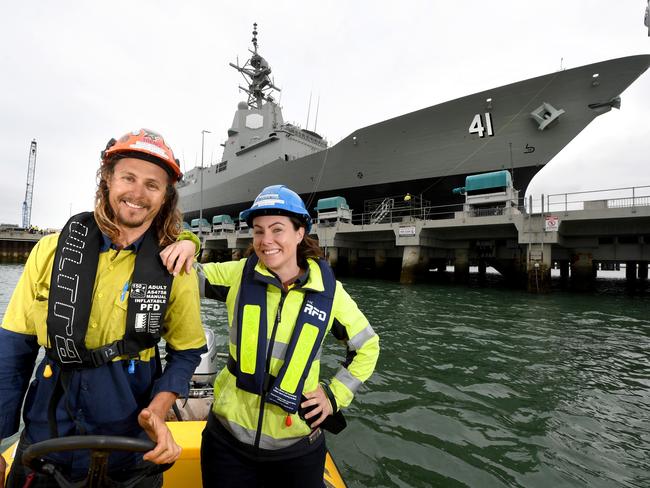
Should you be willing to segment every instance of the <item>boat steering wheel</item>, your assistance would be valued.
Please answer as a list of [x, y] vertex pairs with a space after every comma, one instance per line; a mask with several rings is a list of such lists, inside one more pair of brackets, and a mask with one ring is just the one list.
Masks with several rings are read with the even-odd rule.
[[[61, 488], [80, 488], [84, 487], [101, 488], [114, 487], [130, 488], [146, 477], [163, 472], [170, 468], [174, 463], [158, 465], [154, 464], [131, 479], [119, 483], [109, 478], [107, 472], [109, 455], [111, 451], [146, 452], [151, 450], [156, 446], [153, 441], [130, 437], [98, 435], [87, 435], [85, 436], [73, 436], [50, 439], [30, 445], [25, 450], [22, 455], [22, 463], [34, 471], [54, 477]], [[43, 458], [48, 454], [74, 450], [90, 450], [90, 463], [87, 476], [83, 481], [73, 482], [67, 479], [58, 469], [56, 465]]]

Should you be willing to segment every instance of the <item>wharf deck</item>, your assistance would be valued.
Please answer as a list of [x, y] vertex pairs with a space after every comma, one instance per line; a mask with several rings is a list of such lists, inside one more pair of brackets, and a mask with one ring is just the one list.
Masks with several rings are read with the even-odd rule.
[[24, 262], [27, 258], [31, 250], [44, 234], [39, 231], [31, 231], [16, 229], [0, 229], [0, 262]]
[[[387, 262], [394, 278], [396, 268], [401, 282], [411, 282], [435, 269], [454, 264], [456, 276], [462, 279], [467, 276], [470, 263], [478, 265], [480, 270], [490, 265], [514, 282], [527, 283], [533, 273], [537, 289], [542, 275], [550, 281], [550, 267], [559, 266], [563, 277], [569, 277], [569, 270], [574, 281], [592, 279], [598, 266], [624, 262], [635, 274], [634, 279], [645, 279], [650, 258], [650, 197], [610, 198], [597, 200], [571, 201], [563, 194], [564, 200], [542, 199], [536, 210], [532, 200], [526, 205], [487, 209], [457, 208], [431, 209], [415, 208], [401, 209], [386, 216], [383, 221], [371, 223], [365, 214], [351, 221], [316, 221], [311, 234], [318, 239], [333, 266], [347, 269], [357, 267], [360, 261], [371, 260], [375, 269], [386, 268]], [[221, 231], [203, 235], [204, 248], [208, 251], [241, 253], [253, 241], [250, 228], [228, 232]]]

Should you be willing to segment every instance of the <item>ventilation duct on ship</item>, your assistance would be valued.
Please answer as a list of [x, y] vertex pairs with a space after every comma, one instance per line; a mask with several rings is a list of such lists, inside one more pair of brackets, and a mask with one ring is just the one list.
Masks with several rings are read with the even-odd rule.
[[620, 109], [621, 103], [621, 98], [617, 96], [609, 101], [605, 102], [593, 103], [588, 105], [590, 109], [597, 111], [600, 114], [605, 113], [609, 111], [613, 108]]
[[557, 109], [553, 107], [549, 102], [545, 102], [536, 109], [530, 113], [531, 118], [538, 124], [538, 128], [540, 131], [544, 130], [547, 126], [559, 118], [563, 114], [566, 112], [562, 109]]

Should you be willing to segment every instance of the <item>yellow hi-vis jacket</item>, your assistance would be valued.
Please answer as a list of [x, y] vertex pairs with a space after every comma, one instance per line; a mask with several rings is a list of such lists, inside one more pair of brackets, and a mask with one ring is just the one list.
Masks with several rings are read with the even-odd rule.
[[[238, 440], [252, 446], [256, 437], [260, 412], [264, 408], [259, 447], [263, 449], [282, 449], [292, 445], [311, 433], [310, 427], [296, 414], [291, 415], [291, 422], [286, 422], [287, 412], [277, 405], [266, 403], [262, 406], [260, 396], [243, 390], [236, 386], [236, 378], [225, 367], [215, 380], [213, 412], [227, 430]], [[348, 350], [347, 360], [328, 384], [339, 408], [349, 406], [358, 387], [373, 374], [379, 353], [379, 338], [353, 300], [337, 280], [332, 308], [327, 327], [338, 339], [346, 341]], [[280, 282], [259, 262], [254, 270], [278, 285], [268, 284], [266, 289], [267, 327], [267, 345], [270, 340], [278, 309], [282, 304], [270, 364], [270, 374], [276, 377], [284, 361], [284, 355], [290, 342], [294, 327], [302, 306], [305, 290], [323, 291], [324, 287], [319, 265], [310, 258], [306, 282], [297, 282], [287, 291], [283, 291]], [[245, 261], [244, 260], [220, 263], [207, 263], [202, 266], [202, 273], [206, 280], [205, 296], [226, 302], [230, 334], [229, 349], [231, 357], [237, 358], [237, 328], [232, 325], [236, 322], [237, 312], [238, 298]], [[319, 350], [310, 368], [303, 392], [315, 391], [319, 383], [321, 350]], [[248, 352], [242, 350], [242, 359]]]

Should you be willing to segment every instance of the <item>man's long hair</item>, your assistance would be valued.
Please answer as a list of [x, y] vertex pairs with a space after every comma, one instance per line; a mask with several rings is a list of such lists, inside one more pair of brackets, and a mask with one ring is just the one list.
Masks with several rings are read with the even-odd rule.
[[[121, 157], [115, 157], [100, 166], [97, 172], [97, 188], [95, 198], [95, 219], [100, 230], [114, 242], [118, 240], [119, 234], [119, 229], [115, 223], [115, 215], [110, 205], [109, 198], [108, 180], [113, 176], [115, 164]], [[182, 227], [182, 216], [177, 207], [178, 201], [178, 194], [175, 186], [168, 180], [163, 205], [151, 224], [157, 236], [160, 247], [164, 247], [176, 241]]]

